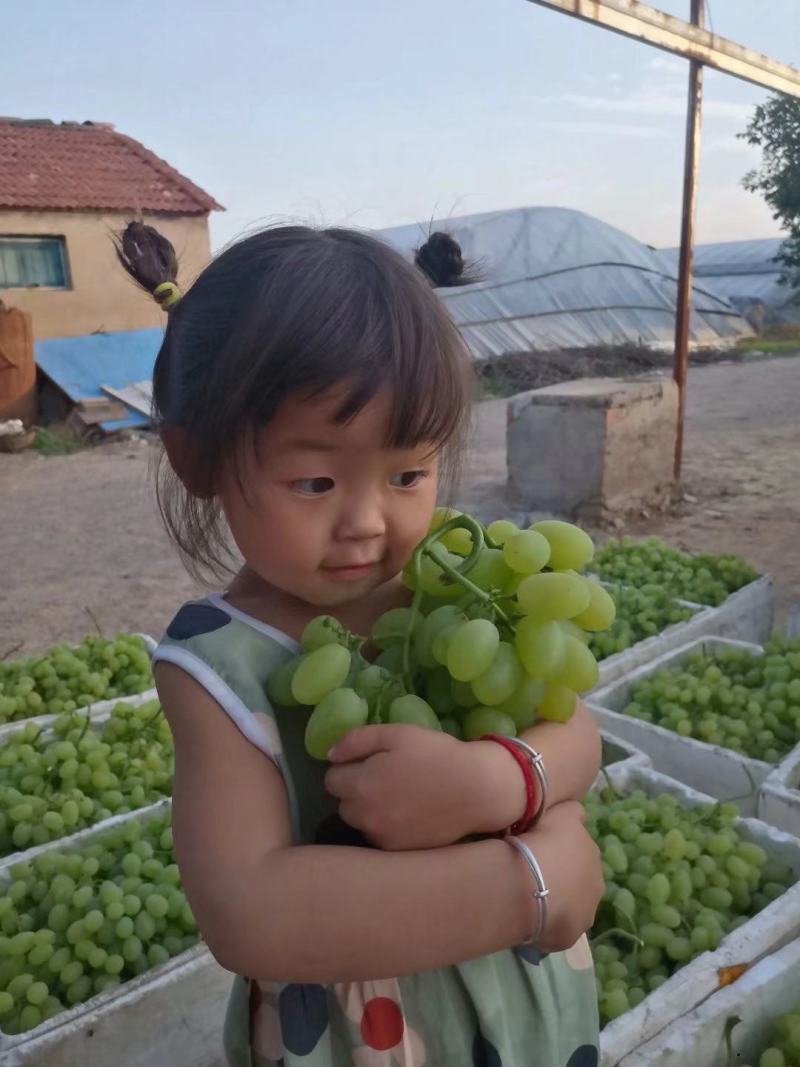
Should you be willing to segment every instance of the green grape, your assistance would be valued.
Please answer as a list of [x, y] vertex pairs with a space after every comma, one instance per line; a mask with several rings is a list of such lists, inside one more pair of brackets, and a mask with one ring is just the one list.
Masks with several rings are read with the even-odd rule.
[[447, 668], [453, 678], [463, 682], [472, 682], [486, 671], [492, 663], [497, 652], [500, 639], [497, 627], [491, 622], [485, 619], [473, 619], [460, 625], [450, 639], [447, 648]]
[[284, 663], [271, 674], [268, 680], [266, 689], [268, 697], [273, 704], [284, 707], [299, 707], [299, 702], [294, 696], [292, 689], [293, 678], [306, 656], [298, 656]]
[[482, 551], [474, 565], [465, 573], [472, 583], [485, 592], [490, 592], [494, 590], [504, 590], [513, 573], [505, 561], [502, 550], [486, 548]]
[[441, 631], [459, 622], [466, 621], [464, 614], [458, 606], [446, 604], [438, 607], [428, 614], [416, 628], [414, 638], [414, 650], [417, 660], [423, 669], [434, 669], [438, 662], [433, 655], [433, 645], [436, 638]]
[[589, 648], [573, 636], [567, 635], [565, 639], [565, 662], [558, 679], [560, 683], [577, 692], [588, 692], [596, 686], [599, 678], [599, 671], [597, 662]]
[[465, 740], [462, 727], [460, 723], [456, 718], [450, 717], [445, 717], [440, 719], [440, 726], [442, 731], [459, 740]]
[[516, 736], [516, 727], [511, 717], [492, 707], [477, 707], [468, 712], [463, 721], [463, 730], [465, 739], [469, 741], [477, 740], [487, 734], [497, 734], [510, 737]]
[[309, 653], [328, 644], [339, 644], [347, 646], [347, 634], [343, 626], [333, 617], [329, 615], [323, 615], [314, 618], [306, 626], [301, 636], [301, 644], [304, 652]]
[[459, 583], [453, 582], [436, 560], [442, 560], [445, 564], [457, 569], [463, 562], [462, 557], [449, 551], [442, 544], [434, 544], [429, 551], [433, 554], [425, 555], [421, 562], [419, 578], [419, 586], [422, 591], [430, 596], [440, 599], [456, 599], [462, 595], [462, 587]]
[[438, 506], [434, 510], [428, 532], [432, 533], [438, 530], [444, 525], [451, 520], [461, 516], [463, 513], [450, 507]]
[[13, 996], [6, 991], [0, 991], [0, 1019], [10, 1014], [14, 1007], [15, 1002]]
[[464, 623], [461, 621], [456, 621], [441, 628], [434, 639], [432, 647], [433, 658], [435, 664], [446, 665], [449, 646], [451, 639], [457, 631]]
[[504, 560], [511, 570], [518, 574], [528, 575], [540, 572], [547, 564], [550, 557], [550, 546], [545, 537], [533, 530], [526, 530], [513, 535], [503, 542], [503, 556]]
[[500, 641], [494, 658], [487, 670], [472, 681], [472, 689], [477, 700], [480, 704], [492, 706], [501, 704], [513, 695], [523, 681], [524, 671], [514, 648], [511, 644]]
[[525, 671], [536, 680], [546, 682], [557, 678], [563, 669], [566, 661], [566, 640], [563, 630], [554, 622], [540, 624], [527, 616], [517, 623], [515, 638], [515, 646]]
[[783, 1053], [780, 1049], [772, 1047], [765, 1050], [761, 1055], [759, 1059], [759, 1067], [786, 1067], [786, 1060]]
[[519, 527], [515, 523], [510, 520], [501, 520], [494, 520], [487, 528], [487, 532], [492, 541], [499, 546], [503, 546], [507, 540], [513, 537], [520, 532]]
[[562, 684], [550, 683], [546, 686], [544, 695], [537, 709], [539, 717], [550, 721], [565, 722], [573, 715], [577, 705], [578, 698], [577, 693]]
[[455, 710], [456, 706], [452, 690], [452, 680], [446, 668], [441, 667], [431, 672], [427, 677], [425, 683], [425, 698], [440, 718], [447, 716]]
[[463, 528], [455, 528], [442, 536], [440, 543], [449, 551], [463, 557], [468, 556], [472, 550], [473, 544], [472, 537], [468, 530]]
[[545, 537], [550, 545], [550, 556], [549, 565], [554, 571], [581, 570], [594, 557], [594, 546], [590, 537], [581, 529], [571, 524], [557, 520], [544, 520], [534, 524], [531, 528]]
[[405, 607], [391, 609], [380, 616], [374, 625], [370, 633], [370, 640], [380, 649], [387, 649], [404, 641], [407, 632], [411, 627], [412, 614], [410, 609]]
[[591, 594], [587, 580], [576, 574], [559, 572], [534, 574], [527, 577], [521, 582], [517, 592], [517, 597], [522, 611], [531, 618], [539, 622], [546, 622], [557, 620], [572, 619], [584, 612], [590, 603]]
[[545, 693], [545, 683], [526, 675], [519, 685], [508, 699], [497, 706], [498, 710], [510, 716], [514, 722], [518, 732], [522, 732], [533, 724], [536, 718], [536, 710]]
[[411, 693], [397, 698], [392, 701], [389, 710], [389, 722], [395, 724], [402, 724], [415, 725], [435, 730], [441, 730], [440, 722], [431, 706], [421, 698]]
[[606, 630], [612, 626], [616, 618], [617, 608], [614, 599], [598, 581], [586, 580], [590, 593], [590, 603], [584, 611], [575, 616], [574, 622], [585, 631], [597, 632]]
[[321, 647], [307, 655], [296, 671], [291, 683], [292, 694], [299, 703], [309, 705], [316, 705], [328, 694], [342, 686], [350, 670], [352, 657], [348, 650], [337, 644], [329, 644]]
[[[326, 760], [329, 752], [350, 730], [366, 724], [369, 712], [367, 703], [355, 690], [346, 688], [337, 688], [324, 696], [317, 704], [308, 721], [305, 733], [305, 747], [310, 756], [319, 760]], [[340, 648], [329, 644], [312, 655], [316, 655], [330, 648]]]

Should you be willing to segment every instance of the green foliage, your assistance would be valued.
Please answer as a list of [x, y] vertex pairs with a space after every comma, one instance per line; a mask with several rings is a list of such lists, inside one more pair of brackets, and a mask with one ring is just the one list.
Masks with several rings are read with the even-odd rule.
[[744, 133], [739, 135], [748, 143], [762, 149], [762, 159], [760, 167], [748, 173], [742, 181], [746, 190], [762, 194], [774, 217], [789, 233], [776, 258], [783, 268], [781, 281], [795, 290], [793, 302], [800, 302], [800, 100], [777, 93], [757, 107]]

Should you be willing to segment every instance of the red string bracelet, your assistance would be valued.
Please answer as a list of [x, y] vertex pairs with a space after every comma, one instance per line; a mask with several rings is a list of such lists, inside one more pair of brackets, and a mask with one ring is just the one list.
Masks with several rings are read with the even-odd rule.
[[535, 820], [540, 807], [537, 796], [537, 783], [527, 755], [508, 738], [498, 734], [487, 734], [482, 736], [481, 740], [496, 742], [506, 749], [515, 760], [524, 775], [526, 794], [526, 807], [521, 817], [507, 831], [514, 836], [523, 833], [531, 827]]

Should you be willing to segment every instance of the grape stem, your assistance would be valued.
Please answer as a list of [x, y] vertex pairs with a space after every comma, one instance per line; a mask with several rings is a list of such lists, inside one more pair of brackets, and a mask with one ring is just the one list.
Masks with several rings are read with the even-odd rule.
[[639, 948], [644, 948], [644, 941], [636, 935], [619, 927], [615, 927], [607, 930], [597, 936], [590, 941], [592, 948], [614, 937], [619, 937], [632, 942]]

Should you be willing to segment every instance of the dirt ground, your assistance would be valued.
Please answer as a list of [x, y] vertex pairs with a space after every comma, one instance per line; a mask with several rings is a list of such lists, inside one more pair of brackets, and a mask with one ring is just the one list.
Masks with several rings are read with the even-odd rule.
[[[18, 645], [21, 652], [31, 652], [61, 641], [77, 641], [94, 629], [93, 615], [103, 632], [143, 630], [158, 637], [178, 604], [197, 592], [162, 532], [152, 499], [149, 470], [155, 450], [143, 440], [109, 444], [68, 456], [42, 457], [37, 454], [0, 455], [0, 656]], [[693, 369], [690, 374], [684, 488], [686, 498], [669, 513], [640, 518], [626, 526], [626, 533], [656, 533], [688, 549], [740, 553], [759, 570], [774, 573], [781, 610], [800, 596], [800, 359], [787, 358]], [[505, 400], [492, 400], [477, 406], [474, 438], [456, 502], [484, 517], [495, 517], [508, 511], [503, 499], [505, 476]]]

